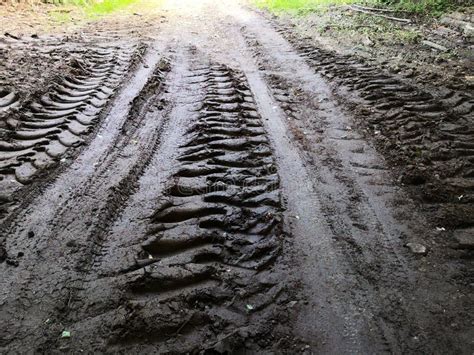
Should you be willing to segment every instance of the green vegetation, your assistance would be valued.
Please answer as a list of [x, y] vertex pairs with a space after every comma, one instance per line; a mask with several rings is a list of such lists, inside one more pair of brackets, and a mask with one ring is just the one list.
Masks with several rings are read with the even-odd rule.
[[99, 2], [94, 2], [93, 4], [86, 7], [87, 14], [94, 16], [95, 15], [104, 15], [123, 8], [137, 1], [138, 0], [106, 0]]
[[387, 45], [399, 43], [412, 44], [418, 43], [422, 37], [421, 31], [417, 28], [406, 26], [395, 26], [392, 22], [380, 17], [374, 17], [366, 14], [356, 13], [352, 16], [346, 17], [342, 20], [338, 17], [320, 15], [317, 23], [313, 24], [313, 27], [320, 36], [338, 37], [351, 40], [356, 42], [358, 41], [366, 45], [371, 46], [376, 42], [382, 42]]
[[58, 5], [58, 11], [52, 11], [52, 19], [59, 22], [67, 22], [70, 17], [65, 9], [66, 8], [70, 9], [75, 8], [82, 11], [87, 17], [98, 17], [124, 8], [139, 0], [53, 0], [52, 3]]
[[322, 8], [333, 5], [343, 5], [356, 3], [362, 5], [390, 8], [402, 12], [406, 12], [416, 14], [437, 15], [447, 11], [466, 6], [473, 3], [473, 0], [386, 0], [254, 0], [257, 6], [268, 9], [275, 12], [290, 11], [301, 13], [305, 13], [315, 11]]
[[454, 10], [461, 7], [467, 6], [470, 1], [472, 6], [472, 0], [403, 0], [379, 0], [378, 2], [382, 5], [386, 7], [392, 8], [398, 10], [416, 14], [430, 14], [435, 15], [443, 13], [447, 11]]
[[332, 5], [341, 5], [355, 3], [358, 1], [356, 0], [255, 0], [258, 7], [265, 8], [269, 9], [273, 11], [288, 11], [309, 12], [317, 9], [321, 7]]

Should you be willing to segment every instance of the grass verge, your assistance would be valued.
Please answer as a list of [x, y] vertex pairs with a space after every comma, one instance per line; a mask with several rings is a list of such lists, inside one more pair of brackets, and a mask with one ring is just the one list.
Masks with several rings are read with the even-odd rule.
[[392, 9], [397, 11], [409, 13], [416, 15], [437, 16], [449, 11], [457, 10], [458, 9], [473, 6], [474, 0], [253, 0], [258, 7], [268, 9], [274, 12], [290, 12], [305, 13], [315, 11], [322, 8], [334, 5], [347, 5], [356, 3], [359, 4]]
[[105, 0], [101, 1], [93, 0], [62, 0], [59, 2], [55, 2], [56, 6], [55, 10], [50, 10], [50, 19], [56, 23], [65, 23], [70, 22], [74, 19], [92, 19], [100, 17], [125, 8], [139, 1], [140, 0]]
[[139, 0], [105, 0], [101, 2], [95, 2], [88, 6], [86, 6], [86, 13], [90, 16], [98, 16], [107, 14], [126, 7]]
[[472, 0], [379, 0], [380, 4], [393, 9], [419, 15], [430, 15], [435, 16], [440, 15], [444, 13], [462, 8], [468, 7], [470, 2], [471, 7], [474, 3]]
[[332, 5], [342, 5], [355, 3], [361, 1], [353, 0], [255, 0], [255, 4], [259, 7], [268, 9], [275, 12], [288, 11], [306, 12], [310, 12], [317, 9], [321, 7]]

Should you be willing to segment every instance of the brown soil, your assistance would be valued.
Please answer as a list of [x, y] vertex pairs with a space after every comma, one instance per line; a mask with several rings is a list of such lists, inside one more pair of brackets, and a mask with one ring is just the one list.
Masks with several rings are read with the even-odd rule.
[[[397, 170], [395, 177], [410, 189], [432, 215], [433, 223], [446, 227], [469, 228], [474, 225], [474, 216], [472, 140], [473, 108], [474, 99], [471, 94], [472, 63], [469, 59], [472, 52], [468, 51], [469, 39], [458, 34], [459, 42], [453, 50], [462, 53], [463, 47], [466, 53], [446, 62], [436, 60], [441, 53], [432, 50], [428, 53], [425, 46], [412, 44], [402, 48], [400, 43], [392, 43], [391, 48], [382, 42], [370, 49], [369, 55], [364, 58], [356, 51], [351, 54], [347, 49], [350, 45], [354, 46], [358, 38], [340, 39], [336, 34], [334, 38], [318, 35], [311, 29], [317, 18], [303, 18], [279, 19], [279, 31], [296, 46], [312, 67], [330, 81], [339, 100], [358, 116], [356, 123], [368, 138], [373, 140]], [[446, 44], [438, 39], [433, 39], [434, 33], [424, 30], [432, 35], [425, 38]], [[416, 57], [416, 61], [409, 60], [409, 56]], [[405, 69], [400, 71], [401, 61]]]
[[[87, 23], [66, 32], [44, 33], [32, 38], [12, 31], [2, 39], [0, 89], [0, 220], [0, 353], [9, 353], [285, 353], [472, 353], [472, 229], [472, 98], [466, 90], [440, 87], [427, 91], [426, 86], [350, 56], [338, 54], [299, 36], [298, 32], [235, 1], [168, 1], [152, 14], [115, 16]], [[425, 251], [417, 254], [413, 245], [419, 244]]]
[[[409, 24], [389, 20], [371, 15], [351, 11], [349, 7], [331, 7], [327, 10], [300, 16], [294, 16], [282, 13], [278, 16], [277, 21], [292, 28], [293, 32], [317, 45], [344, 55], [356, 56], [368, 62], [372, 65], [398, 75], [417, 85], [426, 85], [426, 89], [430, 91], [440, 85], [451, 89], [468, 91], [474, 88], [473, 46], [474, 37], [472, 31], [472, 10], [467, 9], [438, 17], [418, 17], [404, 13], [381, 13], [385, 15], [389, 15], [411, 20]], [[445, 48], [438, 49], [426, 44], [426, 41]]]

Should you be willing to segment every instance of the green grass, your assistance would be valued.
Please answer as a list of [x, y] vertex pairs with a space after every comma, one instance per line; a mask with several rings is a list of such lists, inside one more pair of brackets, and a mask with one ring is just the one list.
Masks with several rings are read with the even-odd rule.
[[266, 8], [272, 11], [292, 11], [305, 12], [315, 10], [315, 9], [331, 5], [340, 5], [356, 3], [361, 1], [353, 0], [255, 0], [256, 5], [261, 8]]
[[470, 1], [472, 5], [472, 0], [379, 0], [380, 4], [394, 9], [411, 13], [423, 15], [439, 15], [448, 11], [453, 10], [467, 6]]
[[[97, 0], [51, 0], [49, 1], [57, 6], [48, 11], [48, 15], [49, 23], [54, 26], [55, 25], [67, 26], [71, 24], [75, 24], [82, 23], [89, 20], [96, 20], [113, 12], [124, 9], [128, 10], [127, 7], [139, 2], [140, 4], [153, 2], [150, 0], [105, 0], [101, 1]], [[134, 10], [129, 10], [131, 13]]]
[[103, 0], [105, 1], [93, 3], [92, 5], [86, 6], [86, 11], [88, 15], [93, 16], [98, 16], [108, 14], [117, 10], [123, 9], [124, 8], [137, 1], [138, 0]]
[[139, 0], [53, 0], [52, 3], [58, 5], [58, 9], [57, 14], [53, 15], [55, 17], [59, 20], [67, 20], [65, 15], [60, 15], [62, 9], [68, 8], [70, 9], [71, 7], [76, 8], [80, 10], [88, 17], [99, 17], [113, 12], [125, 8]]
[[275, 12], [280, 12], [284, 11], [291, 12], [305, 13], [333, 5], [341, 5], [357, 3], [363, 5], [377, 6], [390, 8], [401, 11], [415, 14], [426, 15], [438, 15], [448, 11], [467, 6], [470, 2], [472, 4], [474, 0], [254, 0], [255, 4], [259, 7], [268, 9]]

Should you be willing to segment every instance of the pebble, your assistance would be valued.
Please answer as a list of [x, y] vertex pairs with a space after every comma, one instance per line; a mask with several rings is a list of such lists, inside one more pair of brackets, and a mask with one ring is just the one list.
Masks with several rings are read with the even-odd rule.
[[407, 242], [406, 247], [408, 247], [412, 253], [420, 255], [426, 255], [427, 251], [427, 249], [425, 246], [418, 243], [408, 243]]

